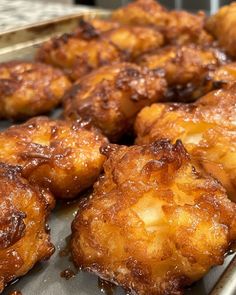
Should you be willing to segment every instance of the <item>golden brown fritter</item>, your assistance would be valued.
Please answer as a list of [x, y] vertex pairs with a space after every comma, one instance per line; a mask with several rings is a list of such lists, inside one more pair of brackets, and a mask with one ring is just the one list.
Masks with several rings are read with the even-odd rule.
[[193, 167], [188, 155], [180, 141], [173, 145], [167, 140], [161, 140], [145, 146], [108, 146], [103, 148], [103, 152], [108, 158], [104, 165], [105, 174], [94, 186], [95, 190], [92, 196], [81, 207], [72, 225], [72, 251], [73, 259], [77, 266], [85, 270], [95, 273], [105, 279], [122, 286], [131, 294], [147, 295], [182, 294], [182, 289], [203, 276], [211, 267], [223, 263], [224, 255], [232, 242], [236, 239], [236, 205], [228, 199], [222, 186], [214, 179], [209, 176], [204, 176]]
[[79, 123], [56, 120], [49, 119], [45, 117], [38, 117], [32, 119], [21, 125], [13, 126], [0, 133], [0, 162], [3, 162], [21, 167], [22, 175], [32, 183], [48, 188], [58, 198], [71, 198], [76, 197], [78, 193], [92, 185], [94, 183], [102, 169], [104, 158], [99, 151], [100, 146], [108, 141], [96, 130], [88, 126], [83, 126]]
[[155, 25], [160, 27], [164, 27], [168, 24], [169, 20], [169, 14], [168, 10], [161, 5], [156, 1], [152, 0], [138, 0], [130, 3], [122, 7], [117, 9], [112, 12], [112, 19], [121, 23], [131, 25]]
[[176, 45], [182, 45], [186, 44], [193, 43], [200, 45], [210, 45], [213, 41], [213, 37], [204, 30], [204, 26], [206, 17], [203, 12], [199, 12], [196, 14], [192, 14], [186, 11], [171, 11], [169, 14], [169, 20], [168, 25], [163, 28], [162, 31], [165, 36], [168, 43]]
[[0, 118], [15, 119], [23, 119], [48, 112], [54, 108], [59, 104], [64, 93], [72, 85], [68, 79], [61, 71], [50, 66], [39, 63], [35, 63], [20, 61], [14, 61], [0, 64]]
[[167, 100], [180, 101], [189, 101], [194, 100], [204, 94], [204, 92], [208, 90], [205, 86], [205, 80], [209, 72], [212, 71], [220, 65], [226, 62], [227, 58], [224, 53], [216, 49], [208, 48], [203, 48], [192, 44], [185, 46], [170, 46], [162, 48], [150, 54], [146, 54], [139, 58], [138, 63], [142, 66], [147, 67], [152, 70], [163, 71], [164, 76], [166, 79], [169, 87], [166, 98]]
[[47, 217], [50, 211], [51, 204], [48, 204], [46, 200], [52, 197], [49, 193], [42, 190], [36, 186], [32, 186], [24, 179], [20, 177], [16, 167], [11, 167], [1, 163], [0, 166], [0, 293], [2, 292], [6, 284], [15, 279], [25, 274], [34, 266], [36, 262], [47, 259], [54, 253], [54, 246], [50, 243], [50, 239], [46, 224]]
[[85, 25], [83, 32], [66, 35], [52, 39], [42, 45], [37, 54], [37, 59], [46, 63], [52, 64], [59, 67], [67, 69], [68, 72], [73, 80], [76, 80], [92, 70], [104, 65], [127, 60], [132, 60], [141, 54], [159, 47], [163, 44], [163, 36], [156, 29], [147, 27], [123, 26], [100, 34], [94, 29], [90, 27], [87, 29]]
[[164, 41], [162, 34], [152, 27], [130, 26], [122, 26], [116, 30], [112, 30], [103, 34], [102, 37], [109, 40], [113, 44], [128, 56], [129, 60], [132, 60], [141, 54], [152, 50], [158, 48], [163, 45]]
[[112, 19], [120, 22], [124, 24], [141, 25], [153, 25], [157, 27], [161, 31], [162, 31], [168, 43], [182, 45], [187, 43], [206, 44], [212, 43], [213, 39], [204, 29], [205, 18], [206, 18], [204, 13], [200, 12], [197, 14], [192, 14], [185, 11], [169, 11], [162, 6], [154, 0], [138, 0], [116, 10], [112, 14]]
[[[114, 47], [118, 55], [118, 59], [113, 59], [109, 57], [107, 61], [98, 62], [95, 66], [88, 66], [88, 59], [80, 59], [75, 62], [72, 68], [72, 75], [71, 73], [73, 79], [78, 79], [86, 73], [103, 65], [110, 64], [114, 62], [122, 61], [132, 61], [140, 55], [146, 52], [159, 48], [163, 44], [164, 40], [162, 35], [155, 29], [147, 27], [130, 26], [122, 26], [116, 29], [111, 30], [101, 35], [99, 39], [93, 41], [92, 43], [96, 43], [98, 50], [96, 51], [100, 54], [100, 50], [107, 50], [104, 48], [99, 48], [99, 44], [105, 44], [109, 43], [109, 45]], [[90, 45], [92, 46], [94, 51], [94, 45]]]
[[145, 108], [138, 114], [135, 126], [137, 137], [136, 143], [141, 144], [149, 143], [162, 138], [168, 138], [174, 141], [180, 138], [189, 153], [190, 153], [195, 163], [222, 182], [222, 183], [227, 190], [231, 198], [236, 202], [236, 107], [236, 83], [229, 88], [211, 92], [203, 97], [193, 104], [154, 104], [150, 107]]
[[[112, 44], [106, 40], [102, 40], [95, 38], [88, 40], [77, 37], [75, 34], [64, 34], [63, 36], [54, 38], [44, 43], [39, 49], [36, 55], [36, 59], [42, 62], [56, 66], [66, 70], [67, 74], [74, 80], [81, 76], [98, 67], [104, 64], [115, 62], [119, 61], [123, 59], [121, 52]], [[71, 70], [74, 65], [75, 69]], [[72, 73], [76, 70], [76, 73]]]
[[212, 34], [216, 37], [220, 45], [225, 49], [227, 53], [233, 57], [236, 57], [236, 29], [235, 31], [236, 23], [236, 3], [234, 2], [227, 6], [223, 6], [216, 14], [209, 17], [206, 24], [206, 29]]
[[76, 83], [65, 96], [64, 101], [64, 116], [73, 120], [79, 119], [90, 120], [107, 136], [113, 141], [117, 140], [123, 135], [132, 129], [133, 122], [136, 115], [143, 107], [161, 99], [166, 89], [166, 85], [165, 80], [161, 78], [158, 74], [130, 63], [119, 64], [102, 67], [79, 80]]

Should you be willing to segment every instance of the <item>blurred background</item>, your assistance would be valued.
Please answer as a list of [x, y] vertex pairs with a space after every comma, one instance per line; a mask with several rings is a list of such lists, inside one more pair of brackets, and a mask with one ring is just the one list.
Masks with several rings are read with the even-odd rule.
[[[234, 1], [224, 0], [191, 0], [159, 0], [159, 2], [169, 8], [174, 9], [186, 9], [192, 11], [204, 10], [208, 13], [212, 13], [216, 11], [221, 6], [228, 4]], [[81, 4], [90, 5], [94, 5], [106, 8], [115, 8], [125, 4], [132, 1], [124, 0], [74, 0], [74, 3]], [[62, 1], [64, 0], [58, 0], [58, 1]], [[52, 1], [56, 1], [56, 0], [52, 0]], [[69, 0], [65, 0], [64, 1], [68, 1]]]
[[[110, 9], [113, 9], [131, 2], [128, 0], [0, 0], [0, 33], [4, 31], [15, 29], [17, 27], [28, 25], [42, 21], [46, 21], [58, 17], [78, 13], [76, 12], [88, 11], [88, 7], [98, 7]], [[203, 10], [208, 14], [213, 14], [222, 6], [234, 1], [224, 0], [159, 0], [160, 3], [170, 9], [185, 9], [189, 11], [195, 12], [199, 10]]]

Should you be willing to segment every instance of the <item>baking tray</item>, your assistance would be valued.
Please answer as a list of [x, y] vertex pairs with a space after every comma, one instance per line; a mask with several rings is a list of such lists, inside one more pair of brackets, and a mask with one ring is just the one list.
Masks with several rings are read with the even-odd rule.
[[[81, 295], [100, 295], [104, 293], [118, 295], [126, 294], [121, 288], [114, 288], [105, 285], [94, 275], [76, 271], [71, 261], [68, 249], [68, 242], [71, 232], [71, 223], [76, 213], [79, 202], [77, 201], [71, 203], [60, 203], [52, 213], [49, 222], [51, 230], [51, 238], [56, 248], [55, 253], [48, 262], [39, 263], [25, 276], [8, 286], [2, 294], [7, 295], [16, 290], [21, 291], [23, 295], [72, 295], [76, 294]], [[0, 34], [0, 62], [16, 59], [32, 60], [36, 49], [42, 42], [53, 36], [70, 31], [76, 27], [81, 16], [92, 17], [107, 17], [110, 13], [105, 10], [92, 10], [85, 13], [79, 13], [64, 17], [60, 17], [49, 21], [38, 23], [32, 26], [27, 26]], [[201, 280], [189, 288], [185, 293], [187, 295], [206, 295], [211, 293], [211, 295], [236, 295], [236, 262], [232, 260], [236, 255], [232, 253], [226, 257], [225, 262], [222, 266], [215, 267]], [[8, 127], [11, 123], [2, 121], [0, 124], [0, 130]], [[56, 118], [60, 113], [59, 109], [51, 115]], [[73, 273], [76, 274], [69, 278]], [[224, 271], [228, 268], [227, 272]]]

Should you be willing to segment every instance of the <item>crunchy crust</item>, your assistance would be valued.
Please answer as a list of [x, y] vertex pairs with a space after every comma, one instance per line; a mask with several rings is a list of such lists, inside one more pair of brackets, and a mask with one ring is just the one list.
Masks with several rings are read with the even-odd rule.
[[205, 31], [204, 26], [206, 18], [205, 13], [201, 11], [196, 14], [193, 14], [186, 11], [171, 11], [169, 17], [169, 22], [167, 26], [163, 28], [162, 32], [165, 36], [167, 41], [169, 44], [182, 45], [186, 44], [193, 43], [200, 45], [212, 45], [213, 41], [213, 37]]
[[46, 224], [47, 217], [50, 211], [52, 205], [46, 202], [53, 197], [49, 193], [42, 190], [36, 186], [32, 187], [27, 181], [19, 176], [18, 168], [10, 166], [0, 163], [0, 293], [2, 292], [6, 284], [20, 276], [24, 275], [33, 267], [36, 262], [49, 258], [54, 253], [54, 247], [50, 242], [50, 238]]
[[165, 80], [161, 78], [158, 74], [130, 63], [122, 63], [114, 65], [102, 67], [81, 79], [77, 81], [75, 85], [66, 94], [64, 98], [64, 113], [65, 117], [74, 120], [79, 118], [85, 120], [89, 119], [107, 135], [112, 141], [116, 141], [124, 134], [130, 131], [132, 127], [134, 119], [139, 110], [145, 106], [161, 99], [164, 94], [166, 87]]
[[226, 252], [230, 244], [236, 237], [235, 227], [236, 205], [228, 199], [222, 186], [215, 180], [208, 176], [204, 176], [193, 167], [186, 151], [179, 140], [173, 145], [167, 140], [160, 140], [149, 145], [128, 147], [111, 145], [102, 148], [102, 153], [108, 158], [104, 165], [105, 174], [95, 185], [93, 194], [81, 207], [72, 225], [72, 253], [75, 264], [85, 270], [95, 273], [105, 279], [122, 286], [131, 294], [149, 295], [181, 294], [184, 287], [201, 278], [213, 266], [222, 263]]
[[118, 28], [122, 25], [118, 22], [114, 21], [110, 19], [105, 19], [86, 17], [82, 17], [79, 21], [78, 27], [76, 28], [74, 32], [78, 35], [80, 35], [84, 38], [90, 39], [92, 37], [96, 37], [100, 34]]
[[140, 144], [149, 143], [161, 138], [166, 137], [172, 140], [181, 139], [189, 153], [193, 156], [194, 160], [208, 172], [220, 180], [227, 190], [231, 197], [235, 200], [236, 186], [236, 129], [235, 125], [236, 117], [236, 84], [234, 84], [226, 89], [216, 90], [206, 95], [193, 104], [154, 104], [150, 107], [144, 108], [138, 115], [135, 124], [135, 128], [137, 136], [136, 143]]
[[140, 57], [137, 61], [141, 66], [145, 66], [152, 70], [163, 71], [163, 74], [167, 81], [168, 85], [168, 91], [166, 96], [166, 100], [179, 101], [192, 101], [211, 90], [210, 87], [216, 86], [209, 83], [209, 75], [218, 67], [228, 61], [226, 56], [221, 50], [210, 48], [205, 48], [192, 44], [189, 45], [181, 46], [170, 46], [162, 48], [152, 53], [146, 54]]
[[47, 188], [58, 198], [71, 198], [76, 197], [78, 193], [92, 185], [99, 175], [102, 169], [104, 158], [99, 151], [100, 146], [108, 141], [97, 130], [88, 126], [83, 127], [80, 123], [74, 122], [67, 122], [58, 120], [54, 120], [44, 117], [38, 117], [32, 119], [21, 125], [13, 126], [0, 133], [0, 161], [13, 165], [18, 165], [21, 169], [21, 174], [31, 182]]
[[209, 17], [206, 23], [206, 29], [212, 34], [216, 37], [220, 45], [225, 49], [227, 53], [233, 57], [236, 57], [236, 29], [235, 31], [236, 23], [236, 3], [231, 3], [231, 4], [227, 6], [222, 6], [216, 14]]
[[204, 45], [212, 43], [213, 39], [204, 29], [204, 26], [206, 17], [203, 12], [199, 12], [196, 14], [192, 14], [185, 11], [169, 11], [155, 1], [153, 0], [138, 0], [116, 10], [112, 14], [112, 19], [120, 22], [124, 24], [135, 25], [151, 25], [155, 26], [162, 32], [165, 37], [167, 43], [172, 44], [176, 44], [181, 45], [190, 43], [194, 43]]
[[40, 61], [54, 65], [65, 69], [72, 79], [75, 80], [95, 69], [101, 66], [109, 64], [133, 59], [141, 54], [159, 47], [163, 44], [163, 35], [155, 29], [150, 27], [125, 26], [121, 26], [117, 28], [103, 32], [101, 32], [95, 28], [90, 24], [85, 23], [77, 32], [70, 34], [66, 34], [60, 37], [51, 39], [50, 41], [44, 43], [38, 51], [36, 57]]
[[236, 82], [236, 62], [231, 62], [220, 66], [213, 71], [209, 72], [206, 78], [206, 85], [205, 87], [207, 92], [208, 92], [213, 89], [222, 88], [228, 87], [235, 82]]
[[157, 25], [155, 26], [163, 27], [167, 25], [169, 21], [169, 15], [167, 10], [157, 2], [152, 0], [138, 0], [113, 11], [112, 16], [112, 20], [118, 21], [122, 23], [131, 25], [135, 24], [142, 25]]
[[33, 63], [21, 61], [14, 61], [0, 64], [0, 118], [23, 119], [48, 112], [57, 106], [61, 101], [64, 92], [70, 88], [71, 84], [67, 77], [59, 70], [55, 69], [50, 66], [39, 63]]

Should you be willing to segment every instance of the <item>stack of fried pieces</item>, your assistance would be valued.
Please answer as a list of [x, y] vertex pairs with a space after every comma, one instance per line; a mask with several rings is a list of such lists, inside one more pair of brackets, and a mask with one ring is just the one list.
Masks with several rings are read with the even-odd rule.
[[[93, 192], [81, 205], [72, 225], [71, 251], [74, 263], [83, 270], [93, 272], [104, 279], [121, 286], [130, 294], [153, 295], [182, 294], [184, 288], [204, 276], [212, 267], [223, 263], [225, 255], [236, 239], [236, 61], [236, 3], [223, 7], [214, 16], [206, 17], [204, 13], [192, 14], [185, 11], [169, 11], [153, 0], [137, 0], [113, 12], [108, 19], [81, 19], [75, 31], [48, 40], [38, 49], [35, 62], [23, 61], [13, 61], [0, 64], [0, 117], [19, 123], [0, 133], [0, 292], [13, 280], [27, 273], [37, 262], [50, 257], [54, 251], [46, 225], [47, 219], [58, 199], [69, 200], [80, 197], [80, 193], [93, 185]], [[48, 117], [33, 117], [50, 112], [62, 104], [64, 112], [60, 119], [52, 119]]]

